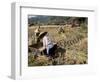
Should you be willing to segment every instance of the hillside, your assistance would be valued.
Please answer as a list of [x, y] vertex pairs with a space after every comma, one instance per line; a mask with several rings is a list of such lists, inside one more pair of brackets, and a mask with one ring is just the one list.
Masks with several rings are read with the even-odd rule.
[[38, 15], [34, 15], [36, 16], [31, 17], [33, 16], [29, 16], [28, 20], [28, 24], [29, 26], [36, 25], [64, 25], [72, 23], [78, 23], [76, 24], [86, 23], [87, 25], [87, 19], [84, 17], [73, 17], [59, 16], [48, 16]]

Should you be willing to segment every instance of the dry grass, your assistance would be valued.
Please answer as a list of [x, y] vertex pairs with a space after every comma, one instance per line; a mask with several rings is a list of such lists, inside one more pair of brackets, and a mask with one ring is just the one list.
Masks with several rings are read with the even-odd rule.
[[[55, 58], [51, 60], [47, 57], [44, 55], [38, 54], [38, 57], [34, 57], [36, 56], [31, 52], [29, 52], [28, 61], [28, 65], [31, 66], [41, 66], [56, 65], [63, 65], [78, 64], [87, 64], [88, 62], [87, 43], [87, 31], [86, 27], [85, 29], [81, 27], [75, 28], [65, 27], [64, 30], [65, 32], [64, 33], [60, 33], [59, 35], [58, 31], [58, 27], [60, 26], [52, 26], [52, 24], [50, 28], [50, 24], [49, 26], [42, 26], [40, 29], [40, 31], [44, 32], [47, 31], [52, 37], [53, 42], [58, 43], [58, 47], [59, 46], [65, 49], [66, 51], [66, 53], [63, 53], [61, 56], [61, 53], [57, 53], [58, 57]], [[32, 39], [32, 35], [34, 34], [34, 30], [38, 27], [36, 26], [32, 26], [31, 28], [30, 26], [28, 31], [29, 35], [28, 33], [29, 38], [29, 42], [31, 45], [33, 41], [34, 44], [34, 39]]]

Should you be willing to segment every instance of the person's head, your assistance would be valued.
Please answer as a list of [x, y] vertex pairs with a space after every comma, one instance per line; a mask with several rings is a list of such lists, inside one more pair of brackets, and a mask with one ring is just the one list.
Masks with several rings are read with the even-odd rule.
[[47, 32], [42, 32], [44, 33], [40, 33], [39, 38], [41, 39], [49, 33]]
[[48, 35], [48, 32], [44, 32], [43, 36], [44, 34], [44, 36]]
[[37, 33], [39, 32], [39, 28], [36, 28], [34, 32]]

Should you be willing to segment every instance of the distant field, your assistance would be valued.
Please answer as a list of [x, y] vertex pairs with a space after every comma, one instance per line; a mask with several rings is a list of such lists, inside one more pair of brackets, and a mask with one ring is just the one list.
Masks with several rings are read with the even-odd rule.
[[[65, 52], [64, 53], [60, 55], [58, 54], [61, 54], [59, 53], [58, 52], [64, 52], [60, 49], [59, 48], [57, 54], [58, 55], [60, 56], [57, 57], [55, 58], [50, 61], [48, 59], [45, 55], [46, 54], [42, 55], [38, 55], [40, 56], [36, 59], [35, 60], [34, 53], [35, 52], [28, 52], [29, 56], [28, 57], [28, 65], [31, 66], [41, 66], [56, 65], [62, 65], [77, 64], [87, 64], [88, 62], [87, 43], [88, 45], [87, 38], [88, 40], [87, 32], [88, 32], [87, 28], [81, 27], [75, 27], [71, 28], [70, 26], [64, 25], [66, 26], [56, 25], [43, 25], [45, 26], [40, 26], [40, 31], [43, 32], [48, 32], [50, 35], [54, 43], [57, 43], [59, 47], [60, 46], [63, 49], [65, 49]], [[39, 26], [30, 26], [32, 27], [28, 27], [28, 45], [30, 45], [34, 44], [34, 30]], [[64, 33], [60, 32], [62, 33], [57, 32], [60, 30], [57, 28], [62, 27], [63, 27]]]

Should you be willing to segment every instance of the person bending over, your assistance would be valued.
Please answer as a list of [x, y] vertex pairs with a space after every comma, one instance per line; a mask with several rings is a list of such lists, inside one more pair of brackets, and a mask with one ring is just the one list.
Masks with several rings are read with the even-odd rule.
[[53, 47], [54, 46], [52, 41], [48, 33], [49, 32], [45, 32], [44, 34], [43, 41], [43, 46], [46, 50], [47, 57], [48, 56], [52, 56], [54, 52]]

